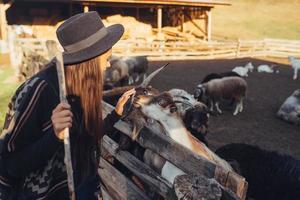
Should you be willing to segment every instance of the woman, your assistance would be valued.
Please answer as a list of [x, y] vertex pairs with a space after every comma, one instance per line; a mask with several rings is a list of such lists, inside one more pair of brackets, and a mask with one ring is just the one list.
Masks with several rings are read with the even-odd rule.
[[123, 26], [118, 24], [107, 27], [104, 26], [96, 11], [76, 15], [65, 21], [57, 30], [57, 37], [64, 50], [63, 54], [65, 70], [66, 85], [69, 103], [59, 103], [59, 90], [55, 59], [48, 64], [45, 69], [22, 84], [16, 92], [9, 107], [3, 132], [0, 139], [0, 199], [68, 199], [67, 177], [64, 162], [63, 130], [68, 126], [70, 130], [71, 150], [75, 185], [76, 199], [96, 199], [97, 188], [100, 182], [97, 172], [99, 157], [98, 143], [104, 134], [113, 130], [113, 125], [122, 115], [124, 104], [135, 91], [131, 90], [125, 93], [118, 102], [115, 110], [102, 121], [102, 111], [101, 107], [102, 93], [102, 73], [109, 64], [108, 60], [111, 55], [111, 48], [120, 38], [124, 31]]

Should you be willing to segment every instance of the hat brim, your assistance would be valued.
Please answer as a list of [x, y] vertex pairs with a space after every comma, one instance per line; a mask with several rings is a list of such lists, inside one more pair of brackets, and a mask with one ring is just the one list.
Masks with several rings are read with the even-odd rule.
[[77, 52], [71, 53], [63, 52], [64, 65], [65, 64], [69, 65], [72, 64], [80, 63], [98, 56], [102, 54], [111, 48], [118, 41], [119, 41], [122, 36], [124, 32], [124, 27], [120, 24], [115, 24], [108, 27], [107, 28], [108, 33], [105, 37], [98, 41], [94, 44], [89, 47], [84, 49]]

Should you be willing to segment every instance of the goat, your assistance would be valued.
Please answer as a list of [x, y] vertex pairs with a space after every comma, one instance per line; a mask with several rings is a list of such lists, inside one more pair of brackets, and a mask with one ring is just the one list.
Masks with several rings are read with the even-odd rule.
[[243, 77], [248, 77], [248, 72], [253, 72], [254, 68], [254, 67], [251, 62], [248, 63], [244, 66], [246, 67], [240, 66], [235, 67], [232, 71], [237, 73], [238, 74]]
[[288, 59], [291, 64], [291, 65], [294, 70], [294, 74], [293, 79], [296, 80], [297, 78], [298, 71], [300, 68], [300, 60], [295, 58], [296, 57], [290, 56], [289, 55]]
[[105, 70], [104, 79], [104, 88], [107, 89], [111, 89], [115, 87], [116, 86], [124, 86], [128, 84], [129, 78], [129, 70], [127, 63], [121, 59], [115, 56], [112, 56], [110, 60], [110, 62], [111, 66]]
[[[264, 65], [259, 65], [257, 69], [257, 71], [261, 73], [261, 72], [270, 73], [274, 73], [274, 71], [275, 69], [274, 68], [278, 65], [271, 64], [273, 65], [268, 66], [270, 65], [262, 64]], [[279, 70], [276, 70], [275, 72], [278, 73], [279, 73]]]
[[124, 86], [129, 84], [130, 85], [134, 83], [139, 81], [142, 76], [143, 81], [146, 77], [146, 72], [148, 69], [148, 61], [146, 56], [139, 56], [135, 57], [121, 58], [116, 56], [112, 56], [110, 60], [111, 67], [107, 68], [105, 72], [104, 78], [105, 82], [105, 89], [111, 89], [116, 86]]
[[245, 177], [249, 185], [248, 192], [248, 196], [257, 200], [298, 200], [300, 195], [300, 161], [293, 158], [287, 155], [282, 155], [276, 152], [272, 152], [260, 149], [259, 147], [245, 144], [229, 144], [217, 149], [216, 154], [226, 160], [235, 162], [237, 171], [239, 171], [241, 175]]
[[[149, 83], [152, 78], [163, 69], [167, 65], [165, 65], [148, 76], [146, 80], [138, 87], [135, 89], [137, 90], [136, 95], [129, 100], [130, 105], [130, 109], [125, 109], [127, 114], [125, 114], [127, 120], [131, 122], [133, 126], [132, 139], [135, 140], [138, 136], [141, 129], [150, 119], [158, 121], [162, 125], [159, 132], [163, 133], [164, 132], [173, 139], [177, 142], [193, 151], [198, 154], [222, 167], [228, 171], [232, 171], [231, 167], [228, 163], [221, 159], [217, 156], [201, 142], [191, 135], [191, 134], [185, 127], [182, 120], [177, 112], [177, 108], [175, 104], [171, 95], [167, 93], [155, 94], [144, 93], [137, 95], [138, 91], [146, 87]], [[167, 173], [165, 174], [163, 173], [165, 178], [172, 183], [177, 175], [184, 173], [169, 162], [165, 162], [163, 171]], [[158, 156], [156, 153], [156, 157]]]
[[204, 144], [196, 139], [186, 128], [181, 118], [177, 112], [177, 108], [172, 97], [169, 93], [165, 92], [158, 95], [141, 95], [136, 97], [133, 104], [135, 108], [139, 110], [148, 118], [153, 119], [157, 121], [162, 125], [164, 130], [167, 135], [180, 144], [191, 150], [197, 154], [202, 156], [229, 171], [233, 170], [228, 163], [221, 159], [217, 156]]
[[237, 73], [233, 71], [229, 71], [231, 72], [214, 73], [211, 73], [204, 77], [205, 78], [201, 81], [201, 85], [202, 84], [214, 79], [217, 79], [225, 77], [229, 77], [233, 76], [240, 77], [242, 76]]
[[300, 125], [300, 89], [296, 89], [290, 97], [288, 97], [282, 105], [277, 113], [277, 116], [285, 121], [298, 125]]
[[127, 64], [130, 70], [130, 79], [133, 79], [132, 83], [133, 82], [138, 82], [141, 78], [142, 80], [143, 81], [146, 77], [146, 73], [148, 69], [148, 61], [146, 56], [137, 56], [135, 57], [131, 57], [122, 59], [127, 63]]
[[225, 77], [220, 79], [215, 79], [203, 84], [198, 85], [194, 93], [195, 98], [200, 99], [201, 99], [203, 95], [206, 95], [210, 102], [210, 110], [213, 111], [213, 109], [214, 105], [215, 105], [217, 112], [222, 113], [222, 112], [219, 107], [219, 102], [223, 99], [233, 99], [237, 102], [235, 110], [233, 114], [235, 116], [238, 112], [242, 112], [243, 108], [243, 100], [246, 94], [247, 87], [247, 83], [246, 82], [243, 78], [237, 77]]
[[[239, 74], [233, 71], [228, 71], [230, 72], [215, 73], [211, 73], [206, 76], [205, 77], [201, 82], [201, 84], [205, 83], [210, 81], [210, 80], [223, 78], [226, 77], [232, 77], [236, 76], [237, 77], [242, 77]], [[208, 99], [196, 99], [199, 101], [205, 102], [206, 105], [210, 107], [212, 105], [209, 105], [209, 101]], [[233, 105], [234, 101], [234, 99], [232, 99], [230, 103], [231, 107]], [[202, 97], [204, 98], [204, 96]]]
[[172, 89], [167, 92], [172, 96], [174, 102], [175, 102], [177, 109], [177, 111], [183, 120], [184, 123], [186, 127], [192, 134], [194, 136], [199, 140], [208, 146], [208, 142], [205, 138], [208, 132], [208, 125], [209, 111], [208, 107], [204, 104], [200, 102], [197, 101], [192, 95], [185, 91], [180, 89]]

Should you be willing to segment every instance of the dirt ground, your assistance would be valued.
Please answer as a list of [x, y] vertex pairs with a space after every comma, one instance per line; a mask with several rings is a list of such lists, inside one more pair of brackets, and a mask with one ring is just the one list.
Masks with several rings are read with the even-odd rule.
[[[300, 88], [300, 76], [297, 81], [292, 80], [293, 72], [292, 68], [287, 65], [279, 64], [280, 74], [270, 74], [254, 72], [249, 74], [249, 76], [246, 80], [248, 85], [247, 97], [244, 104], [244, 111], [236, 116], [232, 115], [233, 111], [229, 108], [225, 109], [222, 115], [210, 117], [210, 132], [207, 137], [211, 147], [213, 150], [225, 144], [232, 143], [245, 143], [259, 146], [264, 149], [272, 150], [291, 155], [300, 159], [300, 126], [292, 125], [278, 119], [275, 115], [279, 108], [288, 96], [292, 94], [294, 90]], [[197, 84], [202, 80], [205, 75], [214, 72], [222, 72], [231, 70], [235, 66], [244, 65], [251, 61], [256, 68], [260, 64], [272, 64], [271, 62], [255, 59], [237, 59], [233, 60], [218, 60], [184, 61], [171, 61], [169, 66], [159, 75], [152, 81], [152, 85], [162, 91], [174, 88], [180, 88], [192, 93]], [[168, 62], [164, 61], [162, 62], [150, 62], [150, 72]]]

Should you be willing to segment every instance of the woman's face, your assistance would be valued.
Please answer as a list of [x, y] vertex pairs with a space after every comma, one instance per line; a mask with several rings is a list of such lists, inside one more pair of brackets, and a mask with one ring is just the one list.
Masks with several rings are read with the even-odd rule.
[[110, 49], [107, 51], [103, 54], [102, 54], [100, 58], [101, 62], [101, 70], [104, 71], [106, 70], [106, 68], [110, 67], [110, 61], [109, 61], [111, 57], [112, 53], [112, 49]]

